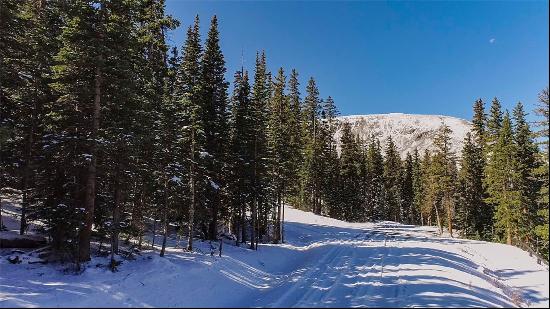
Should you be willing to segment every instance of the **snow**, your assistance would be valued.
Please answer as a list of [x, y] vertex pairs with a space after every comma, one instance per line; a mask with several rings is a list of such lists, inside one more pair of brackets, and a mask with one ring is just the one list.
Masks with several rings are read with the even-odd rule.
[[[415, 148], [417, 148], [421, 156], [425, 149], [434, 150], [433, 140], [437, 131], [443, 122], [450, 127], [453, 132], [451, 135], [452, 149], [459, 156], [461, 155], [464, 139], [470, 130], [471, 125], [468, 121], [458, 118], [448, 116], [436, 115], [405, 114], [400, 113], [357, 115], [343, 116], [336, 118], [341, 122], [348, 122], [352, 124], [352, 132], [359, 135], [364, 141], [368, 141], [372, 133], [380, 140], [382, 147], [385, 147], [388, 138], [391, 136], [401, 157], [404, 158], [407, 152], [413, 153]], [[339, 147], [341, 132], [341, 127], [336, 131], [334, 136]]]
[[396, 307], [505, 307], [518, 306], [549, 307], [548, 269], [520, 249], [506, 245], [436, 236], [436, 229], [431, 227], [419, 227], [388, 222], [366, 223], [348, 223], [285, 207], [285, 245], [262, 244], [257, 252], [227, 243], [223, 247], [222, 258], [217, 256], [217, 244], [213, 243], [215, 254], [210, 255], [210, 243], [197, 241], [195, 252], [189, 253], [173, 247], [175, 240], [171, 238], [165, 258], [158, 257], [158, 251], [145, 251], [133, 261], [124, 261], [118, 272], [112, 273], [106, 267], [109, 258], [95, 257], [80, 276], [64, 271], [64, 265], [10, 264], [4, 256], [0, 257], [0, 307], [87, 307], [152, 307], [156, 306], [175, 307], [353, 307], [357, 306]]
[[212, 188], [216, 189], [214, 190], [219, 190], [220, 187], [219, 186], [217, 183], [210, 179], [209, 181]]

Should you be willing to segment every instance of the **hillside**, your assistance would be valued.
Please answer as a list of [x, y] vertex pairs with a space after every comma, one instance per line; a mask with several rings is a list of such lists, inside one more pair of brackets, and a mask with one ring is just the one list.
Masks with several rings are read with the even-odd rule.
[[315, 215], [287, 207], [285, 228], [287, 242], [282, 245], [262, 244], [257, 252], [225, 243], [222, 257], [210, 254], [210, 244], [200, 241], [195, 252], [190, 253], [174, 248], [175, 240], [171, 240], [167, 255], [163, 258], [158, 256], [158, 251], [144, 251], [133, 260], [125, 260], [115, 274], [106, 269], [108, 258], [94, 257], [82, 275], [64, 273], [65, 266], [30, 264], [25, 260], [20, 264], [10, 264], [6, 258], [10, 253], [4, 250], [0, 259], [0, 307], [98, 307], [147, 307], [151, 306], [174, 307], [367, 307], [502, 307], [520, 306], [549, 307], [548, 268], [539, 264], [527, 253], [515, 247], [499, 244], [435, 236], [435, 228], [403, 225], [390, 222], [368, 223], [348, 223]]
[[[465, 120], [449, 116], [392, 113], [388, 114], [356, 115], [337, 117], [342, 122], [348, 122], [352, 124], [352, 132], [360, 136], [363, 140], [367, 140], [373, 133], [384, 146], [390, 135], [393, 139], [401, 156], [404, 157], [407, 152], [413, 152], [416, 147], [421, 155], [425, 149], [433, 150], [433, 140], [438, 129], [443, 122], [451, 128], [453, 132], [452, 137], [452, 148], [458, 156], [460, 155], [466, 134], [470, 129], [470, 123]], [[335, 138], [338, 144], [340, 139], [341, 129], [338, 129], [335, 134]]]

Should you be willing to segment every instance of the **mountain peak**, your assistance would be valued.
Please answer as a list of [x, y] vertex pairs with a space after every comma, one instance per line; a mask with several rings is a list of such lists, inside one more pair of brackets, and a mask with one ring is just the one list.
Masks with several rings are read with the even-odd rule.
[[[390, 113], [386, 114], [352, 115], [338, 117], [340, 123], [347, 122], [351, 124], [353, 133], [359, 136], [362, 140], [367, 141], [372, 134], [379, 139], [384, 146], [390, 135], [395, 143], [398, 151], [403, 159], [407, 152], [413, 153], [416, 148], [422, 154], [426, 149], [431, 151], [435, 149], [433, 141], [439, 127], [444, 123], [450, 127], [453, 132], [451, 136], [452, 145], [451, 149], [459, 156], [463, 147], [463, 143], [466, 133], [470, 131], [471, 124], [467, 121], [463, 119], [450, 116], [395, 113]], [[339, 149], [341, 131], [340, 125], [335, 134], [336, 141]]]

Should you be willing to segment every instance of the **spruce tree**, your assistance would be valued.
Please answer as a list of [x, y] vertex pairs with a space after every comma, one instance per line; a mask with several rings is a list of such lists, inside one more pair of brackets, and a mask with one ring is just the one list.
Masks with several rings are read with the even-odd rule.
[[385, 219], [384, 214], [385, 208], [385, 196], [384, 165], [384, 161], [379, 140], [373, 136], [369, 140], [366, 158], [366, 178], [365, 182], [367, 187], [365, 201], [366, 201], [365, 210], [367, 220], [373, 221], [374, 220], [380, 220]]
[[414, 179], [414, 164], [412, 155], [408, 151], [405, 160], [403, 164], [403, 172], [401, 188], [401, 199], [402, 203], [401, 208], [401, 222], [408, 224], [413, 224], [414, 220], [414, 210], [413, 206], [414, 198], [414, 189], [413, 185]]
[[289, 154], [291, 162], [290, 169], [290, 190], [296, 202], [297, 202], [296, 198], [299, 190], [299, 184], [298, 179], [300, 166], [303, 161], [302, 150], [303, 149], [301, 131], [301, 125], [302, 121], [301, 116], [301, 103], [299, 86], [298, 73], [294, 68], [289, 76], [288, 87], [288, 98], [290, 106], [290, 112], [288, 116], [289, 142]]
[[540, 117], [536, 124], [539, 129], [536, 133], [536, 135], [540, 140], [542, 148], [538, 159], [540, 163], [535, 172], [536, 176], [541, 180], [541, 186], [538, 195], [537, 201], [538, 205], [537, 218], [536, 222], [535, 233], [538, 239], [538, 243], [537, 248], [548, 261], [549, 257], [548, 253], [549, 245], [549, 230], [548, 226], [549, 222], [549, 165], [548, 161], [549, 121], [549, 92], [547, 87], [540, 92], [537, 108], [535, 110], [535, 114]]
[[485, 212], [487, 206], [484, 201], [483, 174], [483, 154], [481, 149], [473, 139], [471, 134], [468, 132], [464, 142], [464, 147], [462, 153], [461, 168], [458, 176], [456, 210], [456, 217], [457, 227], [461, 232], [461, 236], [470, 238], [481, 239], [485, 239], [488, 232], [485, 220], [487, 220]]
[[536, 223], [537, 203], [537, 195], [540, 187], [540, 183], [535, 174], [535, 171], [539, 165], [537, 158], [538, 154], [538, 150], [533, 138], [533, 134], [525, 118], [526, 114], [521, 103], [522, 102], [518, 102], [513, 111], [514, 126], [513, 130], [515, 149], [515, 154], [516, 170], [518, 178], [514, 188], [520, 192], [520, 207], [522, 214], [519, 232], [523, 242], [530, 246], [533, 246], [534, 231]]
[[495, 143], [498, 138], [499, 133], [502, 126], [503, 118], [503, 114], [501, 109], [501, 105], [498, 99], [495, 97], [492, 102], [487, 120], [486, 133], [486, 137], [487, 141], [490, 145]]
[[226, 154], [228, 142], [227, 86], [224, 75], [226, 71], [224, 57], [220, 48], [217, 16], [213, 15], [202, 58], [200, 82], [201, 117], [205, 136], [205, 151], [209, 159], [205, 161], [205, 176], [208, 180], [205, 191], [206, 200], [201, 202], [205, 207], [206, 213], [204, 213], [202, 229], [209, 240], [216, 240], [218, 236], [218, 226], [220, 214], [225, 212], [222, 205], [226, 168]]
[[252, 100], [254, 132], [253, 184], [252, 211], [251, 223], [253, 228], [252, 232], [256, 238], [254, 241], [256, 250], [258, 242], [266, 236], [268, 231], [268, 214], [270, 210], [272, 198], [269, 193], [269, 169], [267, 137], [267, 130], [269, 114], [269, 102], [271, 94], [269, 74], [266, 67], [266, 61], [265, 52], [256, 55], [256, 62], [254, 76], [254, 82], [252, 92]]
[[390, 136], [385, 147], [384, 166], [384, 171], [383, 175], [385, 183], [384, 189], [385, 195], [385, 201], [382, 209], [381, 210], [381, 215], [383, 220], [389, 220], [397, 222], [401, 222], [402, 205], [401, 200], [402, 171], [402, 164], [392, 137]]
[[485, 180], [489, 196], [486, 201], [495, 207], [495, 228], [500, 239], [504, 239], [507, 244], [513, 244], [517, 239], [519, 231], [519, 225], [521, 221], [521, 193], [515, 186], [518, 180], [517, 165], [515, 158], [516, 148], [514, 141], [510, 117], [507, 112], [503, 119], [502, 126], [499, 132], [498, 138], [492, 148], [492, 155], [486, 167], [486, 176]]
[[285, 93], [286, 85], [286, 77], [282, 68], [280, 68], [276, 77], [273, 83], [273, 94], [270, 104], [270, 114], [268, 126], [268, 143], [271, 156], [271, 174], [272, 184], [276, 201], [276, 208], [274, 212], [274, 237], [273, 242], [278, 243], [281, 239], [281, 234], [282, 214], [288, 182], [289, 170], [291, 163], [289, 148], [289, 140], [287, 135], [289, 131], [288, 116], [290, 112], [290, 106], [289, 101]]
[[[246, 227], [246, 214], [248, 209], [252, 210], [253, 196], [252, 188], [254, 180], [254, 168], [253, 164], [254, 156], [254, 136], [253, 109], [250, 98], [250, 87], [248, 79], [248, 72], [240, 72], [235, 73], [234, 90], [231, 105], [231, 135], [230, 160], [231, 164], [230, 175], [228, 181], [230, 196], [231, 209], [233, 217], [232, 222], [235, 227], [234, 232], [237, 235], [243, 234]], [[255, 240], [254, 229], [252, 229], [251, 242], [251, 247], [255, 249], [254, 242]], [[244, 240], [243, 236], [240, 240]]]
[[422, 203], [424, 196], [424, 185], [423, 181], [424, 175], [421, 164], [421, 159], [417, 150], [416, 147], [413, 155], [412, 174], [412, 178], [413, 182], [412, 184], [413, 190], [413, 194], [412, 209], [411, 209], [413, 221], [412, 223], [417, 225], [423, 223], [421, 219], [422, 211]]
[[188, 28], [186, 40], [183, 47], [183, 53], [181, 62], [176, 77], [176, 84], [175, 95], [181, 104], [182, 112], [181, 116], [183, 121], [182, 127], [180, 128], [183, 138], [182, 143], [185, 150], [180, 154], [181, 158], [188, 170], [189, 205], [187, 224], [188, 228], [188, 237], [187, 250], [193, 251], [193, 238], [195, 235], [195, 213], [200, 201], [204, 200], [202, 194], [205, 182], [203, 178], [204, 166], [203, 160], [210, 159], [203, 156], [201, 158], [200, 153], [205, 153], [204, 149], [205, 145], [204, 126], [202, 116], [203, 116], [200, 93], [201, 64], [202, 48], [200, 44], [199, 21], [199, 17], [195, 16], [194, 25]]
[[301, 186], [302, 204], [304, 208], [312, 211], [317, 214], [320, 214], [321, 210], [319, 199], [320, 195], [319, 189], [320, 185], [320, 169], [319, 154], [320, 150], [319, 135], [319, 123], [320, 105], [319, 92], [314, 79], [311, 77], [305, 90], [307, 94], [304, 101], [304, 105], [302, 109], [302, 136], [304, 143], [304, 161], [301, 172]]
[[339, 211], [336, 218], [348, 221], [356, 221], [359, 219], [358, 210], [362, 202], [358, 193], [359, 191], [360, 180], [359, 173], [361, 166], [361, 162], [359, 161], [360, 151], [359, 147], [351, 130], [351, 124], [348, 122], [344, 122], [342, 128], [342, 133], [340, 141], [341, 151], [339, 169], [339, 202], [340, 204]]

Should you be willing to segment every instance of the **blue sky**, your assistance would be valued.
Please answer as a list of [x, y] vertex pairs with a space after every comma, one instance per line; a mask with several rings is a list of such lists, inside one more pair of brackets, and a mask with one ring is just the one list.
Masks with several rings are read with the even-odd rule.
[[493, 97], [498, 97], [505, 108], [511, 109], [518, 101], [522, 101], [528, 111], [532, 110], [539, 91], [549, 84], [548, 1], [498, 2], [494, 1], [424, 2], [312, 1], [289, 2], [285, 1], [197, 1], [167, 0], [167, 12], [181, 21], [181, 27], [170, 35], [170, 43], [179, 46], [184, 42], [186, 29], [192, 22], [195, 15], [199, 13], [204, 40], [212, 14], [218, 16], [221, 35], [221, 45], [227, 62], [228, 80], [232, 81], [233, 73], [241, 67], [241, 54], [244, 54], [244, 67], [252, 72], [256, 50], [265, 50], [270, 70], [274, 72], [281, 66], [287, 71], [296, 67], [303, 87], [311, 75], [315, 77], [323, 97], [332, 96], [343, 115], [398, 112], [448, 115], [471, 119], [471, 107], [475, 99], [482, 98], [488, 105]]

